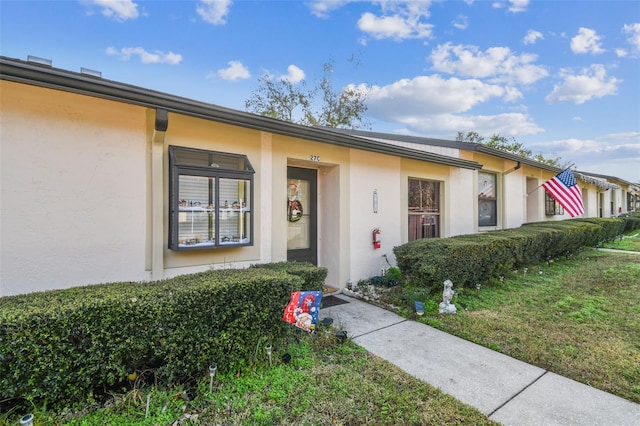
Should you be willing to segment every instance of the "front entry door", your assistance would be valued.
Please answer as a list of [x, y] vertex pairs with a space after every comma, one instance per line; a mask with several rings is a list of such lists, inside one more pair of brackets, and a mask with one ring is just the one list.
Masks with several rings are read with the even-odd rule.
[[287, 257], [289, 261], [307, 261], [317, 266], [317, 171], [313, 169], [308, 169], [293, 167], [288, 167], [287, 180], [287, 218], [288, 224], [287, 237]]

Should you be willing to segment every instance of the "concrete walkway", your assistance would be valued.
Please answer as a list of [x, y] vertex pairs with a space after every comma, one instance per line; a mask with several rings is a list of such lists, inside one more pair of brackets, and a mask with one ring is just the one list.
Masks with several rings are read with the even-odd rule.
[[477, 408], [491, 419], [505, 425], [530, 425], [534, 426], [571, 425], [588, 426], [592, 425], [623, 426], [640, 426], [640, 405], [525, 363], [414, 321], [408, 320], [391, 312], [354, 298], [343, 295], [335, 295], [348, 303], [321, 309], [320, 318], [331, 317], [335, 328], [346, 330], [349, 338], [370, 352], [394, 364], [408, 373], [436, 387], [465, 403]]
[[604, 248], [600, 248], [597, 250], [615, 253], [616, 253], [635, 254], [640, 255], [640, 252], [634, 251], [623, 250], [615, 249]]

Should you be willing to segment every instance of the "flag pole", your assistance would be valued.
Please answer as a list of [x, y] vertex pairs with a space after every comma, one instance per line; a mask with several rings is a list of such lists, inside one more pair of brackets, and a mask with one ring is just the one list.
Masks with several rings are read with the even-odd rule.
[[[526, 194], [526, 196], [527, 196], [536, 191], [541, 187], [544, 183], [539, 185], [538, 186]], [[569, 169], [575, 165], [575, 163], [573, 163], [571, 164], [560, 172], [558, 174], [563, 172], [568, 169]]]

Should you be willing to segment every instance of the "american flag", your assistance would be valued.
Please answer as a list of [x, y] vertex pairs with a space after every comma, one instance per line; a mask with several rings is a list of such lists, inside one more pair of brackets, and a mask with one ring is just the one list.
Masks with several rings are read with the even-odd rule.
[[573, 217], [584, 214], [584, 206], [581, 191], [571, 170], [570, 169], [566, 169], [549, 180], [542, 185], [547, 192], [560, 204], [561, 204], [571, 217]]

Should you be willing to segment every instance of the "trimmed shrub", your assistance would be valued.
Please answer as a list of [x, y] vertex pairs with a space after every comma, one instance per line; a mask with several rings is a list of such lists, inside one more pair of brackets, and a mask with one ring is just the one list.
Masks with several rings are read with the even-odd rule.
[[539, 222], [524, 225], [520, 228], [438, 239], [419, 239], [394, 248], [397, 263], [406, 279], [416, 285], [429, 288], [438, 289], [446, 279], [452, 280], [456, 286], [474, 287], [488, 282], [523, 266], [549, 260], [563, 256], [567, 256], [585, 246], [596, 246], [601, 242], [611, 240], [625, 231], [628, 227], [635, 226], [634, 218], [603, 219], [595, 218], [592, 219], [576, 219], [554, 222]]
[[625, 233], [636, 229], [640, 229], [640, 213], [635, 212], [619, 216], [619, 218], [624, 219], [625, 223], [624, 231]]
[[[268, 268], [236, 270], [212, 271], [155, 282], [139, 283], [128, 282], [96, 285], [15, 296], [3, 297], [0, 312], [0, 399], [5, 404], [15, 405], [26, 400], [50, 405], [83, 403], [93, 395], [127, 383], [126, 368], [132, 365], [137, 371], [152, 370], [159, 383], [174, 384], [203, 373], [214, 362], [224, 371], [240, 360], [250, 360], [257, 346], [266, 338], [274, 340], [283, 337], [287, 324], [282, 321], [282, 314], [292, 291], [308, 289], [302, 276]], [[306, 277], [320, 280], [322, 272], [306, 268]]]
[[251, 268], [258, 268], [284, 272], [290, 274], [296, 275], [300, 277], [304, 280], [304, 290], [313, 291], [322, 291], [328, 272], [327, 268], [323, 267], [318, 267], [308, 262], [303, 262], [293, 261], [291, 262], [278, 262], [262, 264], [257, 264], [251, 265]]

